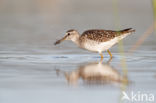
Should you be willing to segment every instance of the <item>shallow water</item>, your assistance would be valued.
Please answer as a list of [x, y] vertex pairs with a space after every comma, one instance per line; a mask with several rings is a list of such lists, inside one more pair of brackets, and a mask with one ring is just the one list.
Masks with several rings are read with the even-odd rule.
[[[117, 21], [115, 19], [114, 14], [113, 1], [109, 0], [97, 1], [92, 0], [92, 1], [87, 0], [82, 3], [81, 1], [77, 0], [72, 1], [68, 0], [59, 0], [55, 1], [45, 0], [46, 2], [29, 1], [25, 0], [11, 2], [11, 0], [6, 0], [4, 1], [0, 1], [1, 6], [0, 7], [0, 78], [0, 103], [60, 103], [64, 102], [69, 103], [86, 103], [88, 102], [93, 103], [97, 102], [101, 103], [105, 102], [110, 103], [119, 103], [117, 102], [131, 103], [131, 101], [121, 100], [122, 91], [125, 91], [129, 96], [131, 92], [133, 92], [139, 95], [144, 93], [147, 94], [152, 94], [156, 96], [156, 45], [154, 33], [148, 37], [140, 47], [131, 54], [128, 52], [131, 47], [153, 22], [152, 17], [152, 12], [151, 1], [143, 0], [140, 5], [140, 1], [135, 1], [123, 0], [119, 2], [119, 14], [120, 28], [124, 28], [133, 27], [137, 31], [133, 34], [125, 39], [124, 44], [125, 56], [121, 55], [118, 49], [118, 45], [112, 48], [111, 49], [114, 58], [109, 62], [109, 55], [105, 52], [103, 63], [101, 63], [99, 54], [86, 51], [78, 48], [70, 42], [64, 42], [58, 46], [54, 46], [53, 43], [58, 39], [63, 36], [66, 30], [73, 28], [77, 29], [80, 33], [85, 30], [95, 28], [114, 29]], [[131, 8], [132, 4], [134, 8]], [[124, 59], [126, 62], [122, 62]]]
[[[128, 84], [124, 84], [123, 82], [119, 82], [118, 79], [110, 79], [113, 78], [117, 78], [121, 77], [124, 78], [125, 73], [124, 73], [120, 64], [120, 59], [122, 58], [119, 53], [113, 53], [114, 56], [110, 64], [105, 63], [109, 60], [109, 56], [105, 56], [103, 64], [99, 67], [97, 63], [100, 59], [98, 55], [94, 54], [59, 54], [55, 55], [51, 54], [33, 54], [13, 51], [8, 51], [7, 55], [2, 52], [0, 54], [0, 89], [1, 93], [0, 94], [1, 102], [4, 103], [16, 102], [17, 103], [28, 103], [40, 102], [38, 103], [47, 102], [45, 103], [56, 102], [90, 102], [105, 101], [113, 103], [119, 102], [121, 98], [120, 96], [124, 86], [127, 93], [129, 93], [132, 91], [136, 92], [140, 91], [144, 93], [151, 93], [156, 94], [155, 88], [156, 84], [156, 72], [155, 67], [156, 59], [156, 52], [154, 51], [137, 51], [137, 54], [132, 55], [126, 54], [127, 73]], [[98, 74], [99, 72], [105, 74]]]

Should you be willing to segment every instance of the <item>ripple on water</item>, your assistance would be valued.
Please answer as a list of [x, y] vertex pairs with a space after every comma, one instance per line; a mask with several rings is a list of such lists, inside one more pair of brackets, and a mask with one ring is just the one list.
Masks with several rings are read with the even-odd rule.
[[[29, 54], [25, 55], [27, 54], [0, 54], [0, 61], [5, 62], [10, 62], [8, 61], [13, 62], [43, 62], [41, 63], [45, 62], [56, 63], [61, 61], [61, 62], [65, 61], [64, 62], [68, 61], [72, 62], [76, 61], [78, 62], [90, 60], [96, 60], [100, 59], [100, 56], [97, 54], [59, 54], [59, 55], [57, 54], [53, 55], [55, 54], [49, 55], [51, 54], [45, 55], [36, 54], [38, 55]], [[125, 58], [127, 62], [136, 62], [134, 63], [143, 62], [152, 62], [156, 61], [156, 55], [155, 51], [153, 54], [153, 52], [151, 53], [146, 51], [144, 52], [135, 53], [131, 54], [127, 54], [124, 56], [122, 56], [118, 53], [113, 53], [113, 59], [115, 60], [119, 60], [123, 58], [123, 57]], [[103, 57], [109, 59], [109, 55], [105, 55], [107, 56], [105, 56]]]

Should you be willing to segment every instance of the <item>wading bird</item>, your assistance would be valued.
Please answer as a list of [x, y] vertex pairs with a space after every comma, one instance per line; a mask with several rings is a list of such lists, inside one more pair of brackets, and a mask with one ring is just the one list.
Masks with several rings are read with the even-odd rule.
[[109, 30], [94, 29], [88, 30], [82, 33], [82, 35], [80, 35], [80, 33], [76, 30], [72, 29], [67, 31], [65, 34], [65, 36], [61, 39], [55, 42], [55, 45], [60, 43], [65, 40], [70, 40], [80, 47], [81, 48], [86, 49], [90, 51], [97, 52], [100, 54], [101, 58], [102, 59], [103, 59], [103, 55], [102, 53], [103, 51], [107, 51], [109, 54], [111, 59], [112, 57], [112, 55], [110, 51], [109, 50], [110, 48], [124, 38], [129, 35], [133, 32], [135, 32], [135, 30], [131, 28], [126, 29], [117, 31]]

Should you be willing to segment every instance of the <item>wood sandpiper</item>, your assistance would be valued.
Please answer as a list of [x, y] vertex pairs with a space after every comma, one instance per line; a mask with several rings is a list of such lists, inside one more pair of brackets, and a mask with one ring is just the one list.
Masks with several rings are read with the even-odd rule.
[[70, 40], [80, 47], [81, 48], [86, 49], [93, 52], [98, 52], [100, 54], [101, 58], [102, 59], [103, 59], [103, 55], [102, 53], [103, 51], [107, 51], [110, 56], [111, 59], [112, 57], [112, 55], [110, 51], [109, 50], [112, 46], [116, 44], [121, 40], [133, 32], [135, 32], [135, 30], [131, 28], [126, 29], [117, 31], [110, 30], [94, 29], [88, 30], [82, 33], [82, 35], [80, 35], [80, 33], [78, 31], [73, 29], [69, 30], [65, 33], [65, 36], [61, 39], [55, 42], [55, 45], [60, 43], [65, 40]]

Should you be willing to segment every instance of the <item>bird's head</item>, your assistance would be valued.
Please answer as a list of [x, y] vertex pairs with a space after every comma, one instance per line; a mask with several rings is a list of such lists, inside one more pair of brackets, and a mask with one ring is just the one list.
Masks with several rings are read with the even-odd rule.
[[65, 35], [62, 39], [58, 40], [54, 43], [55, 45], [59, 44], [63, 41], [66, 40], [70, 40], [75, 41], [79, 35], [79, 34], [76, 30], [72, 29], [70, 30], [68, 30], [65, 34]]

